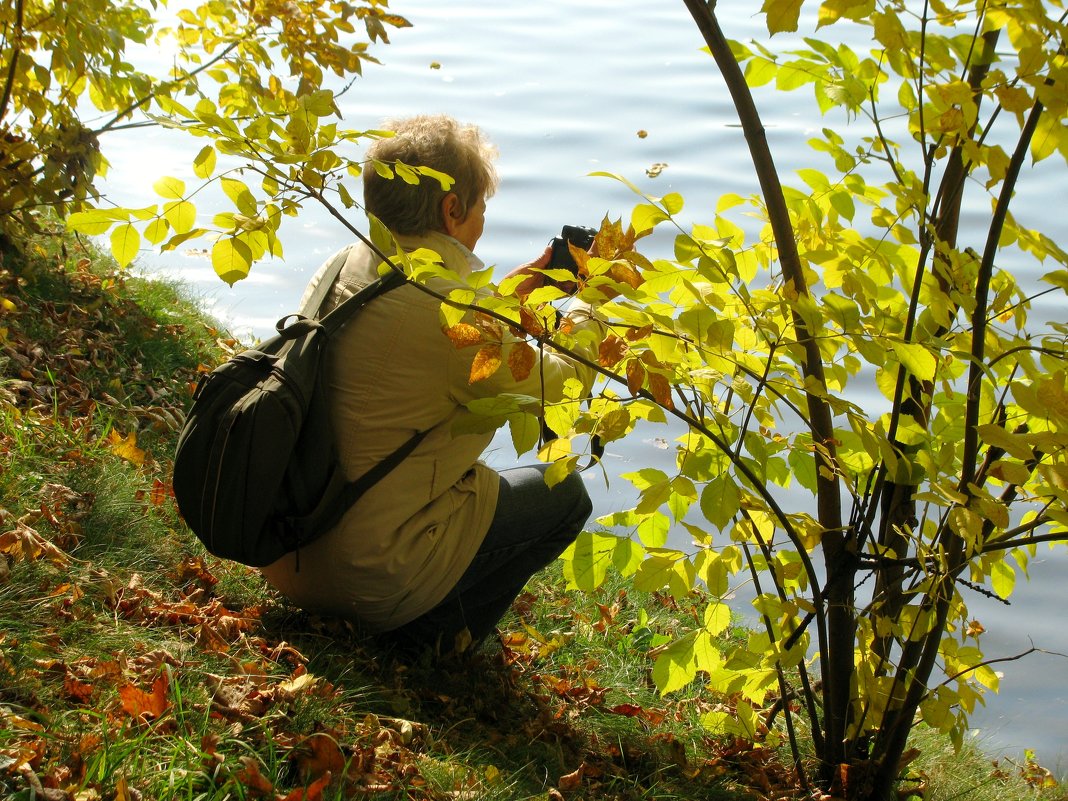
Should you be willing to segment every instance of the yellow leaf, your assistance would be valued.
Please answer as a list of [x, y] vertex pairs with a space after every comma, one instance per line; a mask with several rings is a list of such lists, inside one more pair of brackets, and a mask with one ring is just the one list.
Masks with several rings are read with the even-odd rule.
[[177, 234], [184, 234], [191, 230], [195, 222], [196, 209], [193, 203], [183, 200], [181, 201], [173, 201], [164, 205], [164, 216]]
[[492, 376], [501, 366], [502, 361], [501, 344], [491, 343], [482, 347], [475, 356], [470, 370], [469, 383], [473, 383]]
[[483, 341], [482, 333], [474, 326], [468, 323], [461, 322], [444, 329], [446, 334], [455, 347], [458, 349], [479, 344]]
[[185, 183], [179, 179], [167, 176], [159, 179], [153, 186], [154, 190], [163, 198], [176, 199], [181, 199], [185, 191]]
[[121, 268], [127, 266], [137, 254], [140, 246], [140, 235], [130, 222], [116, 227], [111, 236], [111, 245], [112, 253]]
[[935, 356], [926, 347], [914, 343], [892, 342], [892, 348], [900, 363], [914, 375], [921, 380], [928, 381], [934, 379], [937, 363]]
[[211, 256], [213, 268], [220, 277], [231, 286], [237, 281], [247, 277], [251, 264], [251, 251], [247, 244], [236, 238], [228, 237], [217, 241], [213, 247]]
[[151, 222], [146, 227], [144, 233], [145, 237], [153, 244], [157, 244], [165, 238], [170, 229], [170, 225], [165, 217], [159, 217]]
[[200, 178], [209, 178], [214, 171], [216, 163], [216, 153], [214, 149], [211, 145], [205, 145], [194, 159], [194, 173]]
[[108, 435], [108, 443], [111, 451], [121, 458], [134, 464], [139, 466], [144, 464], [146, 455], [145, 451], [137, 447], [136, 435], [132, 432], [124, 437], [114, 430], [111, 430]]
[[767, 27], [770, 34], [787, 31], [797, 31], [799, 15], [803, 0], [766, 0], [760, 10], [766, 14]]
[[992, 566], [991, 579], [992, 587], [999, 597], [1007, 600], [1014, 590], [1016, 576], [1013, 568], [1005, 560], [995, 562]]

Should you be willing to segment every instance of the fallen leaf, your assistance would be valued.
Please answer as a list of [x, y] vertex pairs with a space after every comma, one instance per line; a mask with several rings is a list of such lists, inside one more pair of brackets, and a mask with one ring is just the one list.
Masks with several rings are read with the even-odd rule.
[[141, 467], [145, 462], [146, 452], [137, 447], [136, 435], [132, 433], [128, 434], [125, 438], [113, 429], [108, 433], [107, 443], [113, 453], [121, 458]]
[[330, 783], [333, 775], [328, 771], [315, 781], [310, 784], [305, 788], [296, 788], [284, 797], [283, 801], [319, 801], [322, 797], [323, 791]]
[[148, 720], [158, 718], [165, 712], [168, 706], [167, 694], [168, 682], [165, 674], [160, 674], [154, 682], [151, 689], [148, 693], [134, 685], [128, 684], [120, 687], [118, 691], [123, 709], [130, 717], [136, 720]]
[[341, 772], [345, 769], [346, 758], [335, 738], [324, 732], [320, 732], [312, 735], [299, 744], [293, 751], [293, 758], [304, 781]]
[[557, 783], [559, 790], [569, 792], [576, 790], [580, 787], [586, 770], [586, 765], [584, 761], [575, 771], [560, 777]]
[[234, 776], [253, 797], [265, 797], [273, 799], [275, 794], [274, 786], [260, 771], [259, 764], [253, 757], [245, 755], [238, 758], [243, 767], [235, 772]]

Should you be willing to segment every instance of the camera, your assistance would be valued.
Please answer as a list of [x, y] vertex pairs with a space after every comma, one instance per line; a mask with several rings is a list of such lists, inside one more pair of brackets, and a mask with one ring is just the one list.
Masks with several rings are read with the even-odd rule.
[[577, 275], [578, 266], [570, 252], [568, 246], [568, 242], [583, 250], [588, 250], [592, 244], [598, 230], [589, 227], [564, 225], [560, 237], [554, 237], [551, 241], [551, 256], [547, 269], [565, 269]]

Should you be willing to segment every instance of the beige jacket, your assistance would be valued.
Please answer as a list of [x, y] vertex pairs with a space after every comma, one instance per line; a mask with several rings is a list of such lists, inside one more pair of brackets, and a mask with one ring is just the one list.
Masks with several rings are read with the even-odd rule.
[[[548, 351], [526, 380], [516, 383], [506, 365], [488, 379], [471, 384], [467, 381], [477, 347], [457, 349], [443, 332], [438, 300], [408, 284], [374, 300], [340, 331], [331, 345], [329, 364], [334, 426], [342, 463], [350, 480], [362, 475], [418, 431], [430, 430], [415, 452], [361, 498], [332, 531], [299, 550], [299, 570], [296, 554], [288, 554], [262, 571], [269, 582], [304, 609], [357, 620], [374, 632], [395, 628], [432, 609], [455, 586], [481, 544], [496, 510], [498, 475], [478, 460], [492, 438], [491, 434], [452, 435], [453, 422], [468, 413], [465, 402], [510, 391], [558, 400], [565, 379], [577, 376], [588, 388], [594, 371]], [[379, 261], [362, 243], [349, 247], [341, 274], [323, 308], [324, 313], [376, 277]], [[399, 240], [407, 251], [424, 246], [438, 253], [447, 267], [464, 276], [470, 269], [466, 249], [443, 233]]]

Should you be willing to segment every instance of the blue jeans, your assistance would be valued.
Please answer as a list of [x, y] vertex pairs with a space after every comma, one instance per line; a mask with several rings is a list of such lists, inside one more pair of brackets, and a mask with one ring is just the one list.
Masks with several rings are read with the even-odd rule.
[[473, 560], [451, 592], [435, 607], [414, 620], [384, 635], [383, 639], [405, 650], [436, 646], [444, 653], [453, 650], [457, 635], [466, 629], [476, 642], [490, 634], [533, 574], [553, 561], [574, 541], [592, 512], [592, 503], [580, 475], [574, 472], [551, 489], [545, 484], [544, 473], [548, 466], [540, 464], [499, 471], [499, 495], [493, 520], [483, 542]]

